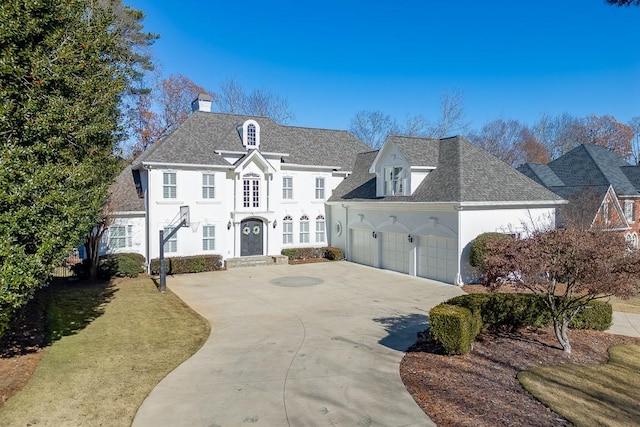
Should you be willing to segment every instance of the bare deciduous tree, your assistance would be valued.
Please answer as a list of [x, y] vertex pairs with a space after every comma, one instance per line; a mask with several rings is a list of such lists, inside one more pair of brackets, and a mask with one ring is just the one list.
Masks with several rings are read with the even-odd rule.
[[577, 128], [577, 142], [584, 143], [588, 143], [602, 146], [612, 151], [622, 158], [627, 159], [632, 157], [632, 149], [631, 142], [633, 138], [633, 130], [628, 126], [619, 122], [612, 115], [606, 115], [600, 116], [592, 115], [582, 120], [582, 125]]
[[633, 137], [631, 142], [632, 154], [632, 159], [635, 164], [640, 164], [640, 116], [636, 116], [631, 119], [628, 125], [631, 129], [633, 133]]
[[440, 116], [437, 123], [430, 129], [427, 136], [434, 138], [442, 138], [448, 136], [452, 136], [452, 133], [461, 134], [466, 134], [469, 130], [469, 123], [465, 121], [464, 97], [462, 92], [455, 90], [445, 92], [441, 95], [440, 102]]
[[276, 94], [268, 90], [260, 89], [255, 89], [249, 93], [246, 93], [240, 83], [232, 78], [228, 78], [220, 85], [220, 93], [216, 100], [216, 104], [218, 111], [226, 113], [237, 114], [243, 114], [257, 116], [268, 117], [280, 124], [287, 124], [295, 121], [295, 115], [290, 108], [287, 99]]
[[468, 136], [471, 142], [512, 166], [515, 166], [522, 162], [516, 148], [522, 139], [522, 134], [525, 127], [518, 120], [510, 120], [498, 119], [485, 124], [482, 128], [479, 133], [473, 133]]
[[371, 111], [361, 110], [351, 119], [349, 131], [365, 143], [375, 149], [379, 149], [383, 144], [388, 135], [399, 133], [399, 128], [395, 120], [390, 116], [380, 111]]
[[204, 93], [208, 94], [215, 100], [215, 94], [198, 85], [184, 75], [176, 74], [158, 82], [150, 93], [139, 96], [135, 106], [131, 113], [132, 127], [137, 140], [134, 149], [134, 153], [142, 152], [154, 143], [165, 137], [187, 119], [191, 110], [191, 103], [199, 94]]
[[484, 266], [487, 277], [504, 277], [516, 271], [521, 279], [514, 284], [517, 288], [544, 295], [546, 304], [551, 314], [555, 335], [565, 352], [571, 353], [571, 346], [567, 332], [570, 320], [592, 300], [606, 298], [614, 295], [624, 298], [640, 294], [640, 251], [631, 249], [621, 234], [596, 230], [582, 230], [571, 228], [532, 233], [529, 238], [501, 241], [493, 247], [491, 242], [487, 244], [491, 254], [485, 260]]

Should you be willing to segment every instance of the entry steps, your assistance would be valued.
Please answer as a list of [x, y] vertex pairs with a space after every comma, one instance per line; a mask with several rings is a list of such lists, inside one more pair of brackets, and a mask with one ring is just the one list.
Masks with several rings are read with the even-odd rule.
[[283, 255], [270, 255], [266, 256], [254, 256], [233, 258], [229, 258], [225, 260], [225, 269], [248, 267], [278, 265], [288, 264], [288, 257]]

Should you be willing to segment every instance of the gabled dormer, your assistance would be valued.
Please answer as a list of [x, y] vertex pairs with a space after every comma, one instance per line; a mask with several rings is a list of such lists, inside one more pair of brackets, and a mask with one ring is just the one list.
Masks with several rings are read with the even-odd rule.
[[255, 149], [259, 150], [260, 142], [260, 126], [254, 119], [249, 119], [244, 122], [238, 129], [242, 139], [242, 144], [247, 150], [251, 150]]
[[376, 174], [376, 197], [397, 196], [407, 196], [411, 194], [411, 183], [410, 164], [398, 148], [393, 142], [387, 141], [379, 151], [371, 166], [369, 172]]

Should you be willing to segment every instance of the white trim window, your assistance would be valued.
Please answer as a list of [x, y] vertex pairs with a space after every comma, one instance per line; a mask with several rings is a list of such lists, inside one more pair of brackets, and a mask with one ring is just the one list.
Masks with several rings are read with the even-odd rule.
[[283, 244], [292, 244], [293, 242], [293, 221], [291, 216], [288, 215], [283, 218]]
[[256, 145], [256, 126], [251, 123], [247, 125], [247, 146], [255, 147]]
[[254, 173], [250, 173], [243, 176], [243, 207], [247, 208], [251, 207], [256, 208], [260, 207], [260, 185], [259, 176]]
[[315, 180], [315, 199], [319, 200], [325, 198], [325, 178], [323, 177], [316, 177]]
[[637, 233], [633, 232], [632, 232], [625, 235], [625, 239], [629, 244], [632, 248], [637, 249], [638, 247], [638, 237]]
[[283, 181], [282, 188], [283, 191], [282, 196], [283, 200], [292, 200], [293, 198], [293, 178], [291, 177], [283, 177]]
[[[167, 253], [173, 253], [177, 252], [177, 242], [178, 244], [177, 235], [179, 233], [175, 233], [170, 239], [165, 242], [164, 247], [164, 252]], [[173, 229], [169, 227], [165, 227], [164, 230], [164, 236], [168, 235]]]
[[300, 219], [300, 224], [299, 239], [300, 243], [309, 243], [309, 219], [307, 215], [303, 215]]
[[624, 203], [624, 210], [625, 216], [627, 220], [629, 223], [633, 223], [635, 220], [635, 216], [634, 201], [632, 200], [625, 200]]
[[385, 187], [384, 194], [387, 195], [404, 195], [404, 174], [402, 166], [390, 166], [384, 168], [384, 183]]
[[604, 225], [609, 224], [609, 201], [604, 201], [601, 206], [601, 219]]
[[117, 225], [109, 227], [109, 243], [108, 245], [110, 249], [114, 249], [127, 248], [132, 247], [132, 235], [133, 225]]
[[202, 199], [215, 199], [215, 174], [211, 173], [202, 173]]
[[248, 149], [258, 149], [260, 144], [260, 126], [255, 120], [251, 120], [251, 119], [244, 122], [242, 126], [242, 142], [244, 146]]
[[175, 172], [163, 172], [163, 199], [173, 199], [177, 198], [177, 180]]
[[315, 239], [316, 243], [320, 243], [325, 242], [325, 217], [322, 215], [318, 215], [316, 218], [316, 224]]
[[202, 227], [202, 232], [203, 238], [202, 242], [203, 244], [202, 249], [205, 251], [211, 251], [215, 250], [215, 225], [206, 225]]

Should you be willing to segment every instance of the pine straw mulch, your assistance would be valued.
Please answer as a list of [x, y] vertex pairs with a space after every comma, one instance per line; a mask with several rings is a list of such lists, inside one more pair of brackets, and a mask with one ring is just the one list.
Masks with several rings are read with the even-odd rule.
[[[571, 425], [568, 421], [539, 402], [521, 386], [516, 376], [521, 371], [534, 366], [573, 363], [592, 365], [605, 363], [608, 358], [607, 349], [617, 343], [640, 344], [640, 339], [587, 330], [570, 330], [569, 337], [572, 348], [572, 354], [564, 354], [550, 327], [541, 329], [529, 328], [514, 332], [483, 333], [475, 340], [471, 353], [460, 356], [446, 356], [439, 345], [427, 338], [411, 347], [403, 359], [400, 368], [401, 377], [407, 389], [424, 412], [439, 426], [564, 426]], [[465, 289], [471, 292], [479, 290]]]
[[25, 386], [34, 372], [42, 356], [42, 351], [45, 341], [45, 332], [46, 324], [43, 291], [40, 291], [21, 311], [13, 320], [8, 330], [0, 340], [0, 408], [7, 399], [15, 394]]

